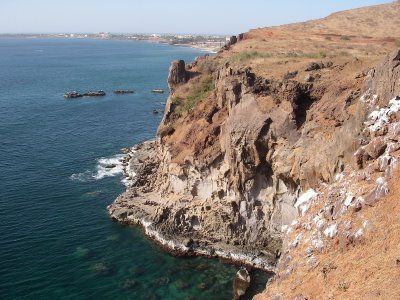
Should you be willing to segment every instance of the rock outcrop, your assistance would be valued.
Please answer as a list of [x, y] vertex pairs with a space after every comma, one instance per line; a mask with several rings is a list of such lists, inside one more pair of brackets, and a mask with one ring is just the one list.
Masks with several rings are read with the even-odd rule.
[[168, 79], [168, 83], [170, 91], [171, 92], [173, 92], [173, 87], [179, 84], [182, 84], [187, 82], [190, 76], [185, 67], [185, 62], [182, 60], [177, 60], [172, 63], [170, 67]]
[[[398, 158], [400, 125], [399, 102], [400, 53], [398, 49], [379, 63], [381, 49], [373, 55], [364, 55], [366, 37], [359, 37], [360, 43], [352, 47], [362, 58], [346, 55], [320, 53], [316, 55], [302, 52], [282, 52], [282, 39], [300, 38], [308, 23], [280, 28], [266, 29], [263, 36], [271, 39], [266, 43], [261, 42], [258, 30], [234, 39], [215, 57], [201, 57], [188, 66], [182, 61], [175, 61], [171, 66], [168, 81], [170, 92], [163, 119], [158, 129], [156, 140], [139, 146], [128, 162], [126, 173], [131, 174], [130, 187], [108, 207], [110, 217], [122, 222], [141, 225], [146, 233], [169, 251], [181, 255], [200, 255], [221, 257], [259, 268], [276, 272], [277, 276], [271, 284], [279, 296], [279, 285], [294, 274], [297, 268], [313, 270], [322, 263], [318, 254], [334, 242], [350, 245], [357, 241], [368, 226], [352, 228], [345, 219], [349, 213], [362, 213], [366, 206], [371, 207], [389, 192], [388, 183]], [[306, 35], [304, 48], [314, 49], [310, 41], [320, 43], [322, 34], [311, 30], [312, 35]], [[263, 53], [252, 50], [255, 45], [253, 39], [260, 43], [261, 51], [273, 46], [277, 53]], [[343, 40], [332, 41], [337, 36], [329, 35], [327, 40], [338, 46]], [[387, 41], [385, 50], [394, 46]], [[332, 26], [328, 18], [326, 28]], [[323, 272], [331, 271], [327, 265]], [[383, 42], [376, 37], [376, 44]]]
[[[233, 257], [235, 251], [246, 256], [247, 263], [261, 267], [271, 268], [281, 248], [281, 228], [291, 224], [298, 214], [296, 203], [301, 192], [317, 186], [319, 182], [332, 182], [336, 174], [342, 172], [344, 164], [351, 163], [355, 149], [354, 142], [362, 131], [367, 109], [366, 102], [358, 101], [363, 81], [346, 82], [348, 89], [339, 91], [343, 101], [333, 101], [331, 93], [338, 97], [335, 84], [328, 90], [325, 82], [311, 84], [289, 79], [269, 79], [258, 76], [247, 68], [235, 69], [225, 64], [213, 74], [214, 91], [202, 104], [207, 105], [206, 115], [195, 115], [194, 110], [185, 117], [186, 128], [178, 128], [174, 114], [175, 107], [171, 105], [173, 94], [168, 101], [166, 113], [160, 126], [153, 157], [142, 161], [135, 184], [108, 209], [114, 218], [124, 221], [141, 220], [155, 231], [163, 234], [163, 240], [172, 240], [177, 252], [196, 251], [209, 255], [227, 253]], [[368, 157], [377, 158], [385, 149], [381, 141], [374, 141], [364, 149]], [[170, 84], [173, 91], [181, 81], [171, 79]], [[270, 108], [264, 109], [266, 100], [271, 103]], [[203, 128], [198, 126], [198, 122], [204, 123]], [[121, 206], [126, 208], [121, 214]]]
[[[342, 171], [337, 174], [335, 180], [329, 185], [319, 184], [312, 200], [297, 219], [284, 229], [284, 239], [281, 258], [277, 267], [275, 276], [260, 299], [292, 299], [299, 296], [310, 299], [327, 294], [331, 299], [342, 298], [368, 298], [373, 294], [375, 298], [388, 299], [399, 293], [390, 276], [382, 284], [379, 273], [369, 279], [369, 289], [363, 289], [356, 285], [360, 278], [354, 275], [354, 269], [349, 270], [351, 260], [361, 251], [366, 255], [356, 259], [351, 268], [356, 268], [360, 271], [372, 268], [367, 272], [376, 273], [372, 270], [377, 262], [379, 271], [389, 273], [395, 264], [385, 263], [389, 257], [396, 255], [397, 249], [390, 249], [389, 244], [394, 241], [400, 231], [400, 227], [390, 221], [391, 214], [400, 209], [400, 204], [389, 204], [385, 198], [398, 197], [397, 183], [399, 176], [398, 169], [393, 179], [393, 174], [400, 157], [400, 140], [398, 128], [400, 127], [400, 99], [398, 95], [400, 83], [400, 61], [399, 50], [396, 50], [370, 71], [363, 88], [364, 92], [358, 100], [366, 105], [367, 114], [356, 143], [357, 147], [354, 156], [357, 163], [355, 168], [351, 165], [345, 165]], [[381, 243], [380, 239], [385, 240], [385, 253], [380, 261], [368, 258], [370, 253], [377, 250], [376, 242]], [[303, 278], [299, 278], [300, 273], [303, 277], [306, 272], [312, 277], [313, 289], [307, 284], [303, 285]], [[339, 280], [331, 274], [338, 273], [339, 265], [349, 275]], [[325, 279], [330, 278], [330, 286], [321, 282], [320, 271]], [[336, 257], [334, 262], [328, 257]], [[364, 266], [370, 264], [369, 268]]]

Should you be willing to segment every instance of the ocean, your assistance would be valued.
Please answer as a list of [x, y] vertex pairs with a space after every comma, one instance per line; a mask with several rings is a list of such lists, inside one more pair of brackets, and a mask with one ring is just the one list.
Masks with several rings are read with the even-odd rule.
[[[194, 49], [141, 42], [105, 40], [51, 39], [0, 39], [0, 234], [0, 299], [231, 299], [232, 279], [238, 268], [215, 260], [200, 258], [175, 258], [163, 252], [142, 234], [140, 229], [119, 224], [110, 220], [105, 209], [125, 188], [122, 179], [121, 168], [107, 169], [106, 164], [117, 162], [120, 149], [153, 138], [162, 115], [167, 94], [152, 94], [151, 90], [157, 88], [167, 90], [166, 81], [170, 62], [178, 58], [190, 61], [202, 53]], [[63, 98], [64, 92], [74, 90], [82, 92], [101, 89], [108, 93], [105, 97], [68, 100]], [[135, 94], [115, 95], [111, 92], [116, 89], [134, 89]], [[153, 109], [161, 112], [154, 116]]]

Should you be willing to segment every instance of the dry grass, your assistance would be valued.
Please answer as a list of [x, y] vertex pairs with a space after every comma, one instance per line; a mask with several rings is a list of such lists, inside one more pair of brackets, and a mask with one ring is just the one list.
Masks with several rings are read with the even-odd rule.
[[323, 19], [283, 26], [257, 29], [251, 31], [245, 35], [245, 39], [237, 44], [229, 51], [224, 52], [221, 56], [225, 57], [225, 61], [230, 61], [235, 65], [244, 65], [252, 67], [261, 75], [267, 76], [274, 72], [275, 67], [279, 69], [279, 65], [292, 63], [292, 60], [299, 59], [304, 61], [308, 59], [313, 60], [326, 58], [333, 59], [348, 59], [354, 57], [371, 61], [375, 61], [396, 47], [400, 47], [399, 41], [400, 37], [400, 3], [389, 4], [369, 7], [337, 13]]

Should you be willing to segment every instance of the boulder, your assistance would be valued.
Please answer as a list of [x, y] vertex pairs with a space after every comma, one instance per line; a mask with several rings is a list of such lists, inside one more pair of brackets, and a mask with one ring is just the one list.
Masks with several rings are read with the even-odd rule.
[[389, 189], [387, 183], [384, 178], [380, 177], [379, 177], [376, 182], [376, 186], [375, 187], [365, 198], [365, 204], [369, 206], [373, 206], [380, 198], [388, 194], [389, 193]]
[[366, 147], [365, 145], [365, 149], [366, 153], [372, 158], [375, 159], [382, 155], [385, 152], [387, 145], [384, 140], [384, 139], [380, 137], [375, 137]]
[[236, 44], [238, 40], [239, 39], [235, 36], [231, 36], [229, 40], [229, 44], [232, 45]]
[[325, 67], [323, 63], [321, 62], [312, 62], [310, 63], [309, 63], [305, 69], [305, 71], [310, 72], [308, 71], [313, 71], [323, 69]]

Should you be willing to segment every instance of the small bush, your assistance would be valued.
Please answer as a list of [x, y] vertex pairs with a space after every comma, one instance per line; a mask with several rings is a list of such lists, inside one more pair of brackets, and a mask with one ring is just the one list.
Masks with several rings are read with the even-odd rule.
[[342, 36], [341, 35], [340, 40], [345, 41], [349, 41], [350, 39], [350, 37], [348, 36]]
[[285, 57], [290, 58], [308, 58], [315, 59], [322, 58], [326, 58], [327, 56], [326, 52], [322, 51], [321, 51], [317, 53], [306, 53], [288, 52], [285, 56]]
[[201, 81], [199, 86], [194, 88], [194, 90], [184, 99], [183, 108], [184, 111], [187, 111], [194, 107], [194, 106], [208, 96], [210, 93], [214, 88], [214, 86], [213, 81], [211, 76], [207, 76], [206, 78]]
[[186, 97], [182, 97], [178, 96], [171, 99], [171, 101], [174, 106], [174, 116], [181, 117], [182, 113], [188, 111], [205, 98], [207, 97], [214, 88], [214, 84], [211, 76], [207, 76], [191, 89], [189, 93]]
[[398, 39], [395, 41], [396, 47], [400, 47], [400, 39]]
[[182, 97], [173, 97], [171, 100], [172, 104], [176, 106], [177, 106], [181, 105], [184, 100]]
[[337, 289], [342, 292], [346, 292], [349, 288], [350, 287], [349, 283], [345, 282], [339, 282], [338, 286], [337, 284]]

